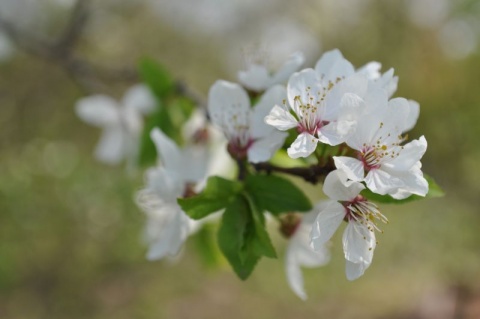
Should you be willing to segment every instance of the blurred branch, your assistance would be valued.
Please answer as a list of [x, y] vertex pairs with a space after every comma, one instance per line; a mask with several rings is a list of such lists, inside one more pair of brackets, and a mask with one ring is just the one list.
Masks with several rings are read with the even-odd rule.
[[262, 163], [252, 164], [257, 172], [263, 171], [269, 174], [276, 172], [286, 174], [303, 178], [306, 181], [315, 185], [323, 180], [331, 171], [335, 170], [335, 166], [333, 160], [329, 160], [325, 165], [312, 165], [308, 167], [299, 167], [287, 168], [276, 166], [272, 164], [268, 163]]
[[23, 30], [18, 29], [14, 24], [0, 16], [0, 26], [19, 49], [31, 55], [45, 60], [50, 63], [53, 63], [62, 67], [75, 83], [89, 93], [93, 92], [104, 91], [108, 82], [115, 81], [132, 82], [138, 80], [138, 76], [134, 69], [117, 69], [94, 65], [90, 62], [75, 55], [74, 50], [80, 39], [88, 18], [88, 4], [90, 0], [77, 0], [74, 6], [69, 20], [60, 37], [54, 41], [40, 38], [40, 36], [34, 36]]

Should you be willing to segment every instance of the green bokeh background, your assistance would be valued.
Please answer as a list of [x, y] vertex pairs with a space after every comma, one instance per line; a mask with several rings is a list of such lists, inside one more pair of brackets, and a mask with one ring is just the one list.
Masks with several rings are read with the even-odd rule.
[[[142, 186], [142, 174], [129, 174], [121, 167], [107, 167], [91, 158], [100, 131], [81, 122], [74, 114], [73, 104], [86, 93], [59, 66], [21, 51], [0, 66], [0, 318], [16, 319], [35, 318], [284, 318], [445, 318], [429, 314], [437, 311], [444, 316], [453, 301], [460, 318], [480, 318], [480, 200], [480, 124], [480, 57], [478, 51], [460, 60], [447, 59], [439, 47], [436, 30], [417, 27], [408, 20], [404, 1], [372, 1], [355, 26], [342, 26], [334, 17], [327, 17], [316, 1], [278, 2], [277, 11], [262, 12], [263, 19], [287, 16], [306, 25], [321, 42], [322, 52], [337, 47], [356, 67], [372, 60], [380, 61], [386, 69], [393, 67], [400, 80], [397, 95], [417, 100], [422, 108], [416, 128], [409, 134], [413, 139], [425, 134], [430, 145], [422, 161], [424, 170], [446, 190], [445, 198], [420, 201], [400, 206], [390, 205], [380, 207], [390, 220], [379, 240], [373, 263], [364, 276], [351, 283], [345, 277], [340, 235], [333, 238], [331, 264], [304, 272], [309, 301], [303, 303], [289, 289], [285, 280], [283, 258], [285, 241], [272, 229], [275, 244], [281, 255], [279, 260], [263, 259], [247, 282], [240, 281], [224, 261], [214, 268], [206, 266], [196, 252], [194, 240], [190, 240], [179, 261], [147, 262], [141, 234], [144, 217], [133, 201], [134, 192]], [[144, 4], [132, 2], [121, 3], [92, 1], [92, 13], [101, 8], [115, 18], [104, 22], [102, 15], [93, 14], [90, 22], [106, 23], [100, 27], [87, 29], [75, 51], [96, 64], [134, 68], [139, 58], [147, 55], [153, 57], [205, 98], [210, 85], [218, 78], [235, 81], [235, 75], [226, 66], [226, 47], [237, 45], [213, 34], [200, 34], [194, 30], [180, 31], [165, 23]], [[129, 83], [114, 79], [104, 92], [119, 98]], [[47, 32], [53, 34], [64, 24], [63, 11], [53, 14]], [[468, 13], [475, 1], [465, 1], [456, 14]], [[312, 199], [319, 196], [321, 187], [306, 186]], [[245, 34], [255, 40], [254, 27], [245, 27]]]

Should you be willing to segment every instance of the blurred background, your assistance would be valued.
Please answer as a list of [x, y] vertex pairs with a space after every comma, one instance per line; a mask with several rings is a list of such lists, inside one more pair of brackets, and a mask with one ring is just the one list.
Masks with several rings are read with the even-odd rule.
[[[368, 0], [243, 0], [0, 0], [0, 318], [16, 319], [39, 318], [314, 318], [480, 318], [480, 124], [480, 0], [414, 0], [392, 1]], [[112, 167], [96, 162], [92, 154], [101, 130], [84, 124], [75, 116], [74, 105], [79, 98], [92, 93], [105, 93], [119, 99], [127, 87], [137, 82], [137, 60], [148, 55], [160, 63], [204, 100], [211, 84], [220, 78], [236, 82], [238, 70], [245, 68], [251, 51], [262, 49], [272, 70], [294, 51], [303, 51], [307, 58], [306, 66], [313, 66], [321, 53], [337, 47], [357, 67], [373, 60], [382, 62], [384, 72], [392, 66], [400, 79], [396, 95], [419, 101], [422, 113], [410, 137], [426, 136], [430, 146], [422, 161], [425, 172], [434, 177], [446, 192], [446, 197], [398, 205], [382, 205], [382, 211], [390, 220], [376, 250], [374, 261], [364, 276], [353, 282], [346, 281], [340, 235], [333, 239], [332, 262], [325, 267], [304, 271], [309, 300], [303, 303], [287, 287], [282, 260], [285, 242], [279, 235], [273, 238], [281, 256], [279, 260], [263, 259], [247, 282], [240, 281], [225, 262], [213, 267], [202, 261], [191, 238], [178, 262], [147, 262], [141, 238], [144, 216], [134, 203], [134, 194], [142, 185], [142, 172], [127, 175], [124, 166]], [[319, 186], [308, 188], [312, 199], [321, 192]]]

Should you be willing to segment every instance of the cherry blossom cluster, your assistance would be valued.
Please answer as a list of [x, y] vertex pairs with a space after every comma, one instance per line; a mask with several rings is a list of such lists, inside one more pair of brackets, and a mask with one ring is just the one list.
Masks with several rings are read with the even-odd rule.
[[[313, 68], [300, 69], [304, 62], [303, 54], [295, 53], [274, 73], [261, 64], [251, 64], [238, 74], [239, 84], [218, 79], [208, 92], [207, 112], [195, 111], [183, 128], [183, 145], [179, 146], [160, 126], [151, 130], [150, 136], [156, 148], [157, 166], [145, 172], [145, 187], [136, 194], [138, 206], [146, 213], [145, 240], [149, 247], [147, 257], [151, 260], [177, 256], [186, 239], [206, 222], [218, 219], [231, 203], [245, 198], [252, 215], [260, 208], [261, 219], [253, 219], [257, 232], [267, 220], [277, 220], [282, 233], [289, 241], [285, 255], [286, 274], [290, 287], [300, 298], [305, 299], [301, 267], [319, 267], [330, 261], [329, 243], [342, 222], [347, 223], [342, 238], [347, 278], [352, 281], [363, 275], [371, 263], [377, 242], [376, 235], [388, 221], [373, 199], [403, 200], [411, 196], [425, 197], [429, 191], [429, 185], [421, 170], [421, 159], [427, 148], [425, 137], [409, 141], [406, 133], [413, 128], [419, 115], [419, 104], [414, 101], [393, 96], [397, 88], [398, 78], [391, 69], [382, 74], [380, 62], [371, 62], [357, 69], [336, 49], [323, 54]], [[77, 113], [85, 121], [105, 129], [96, 152], [97, 158], [109, 162], [117, 162], [126, 157], [137, 154], [142, 114], [147, 115], [152, 109], [152, 96], [147, 95], [145, 87], [135, 87], [119, 105], [106, 96], [95, 96], [82, 99], [77, 105]], [[293, 211], [278, 214], [276, 207], [260, 204], [250, 199], [252, 192], [248, 176], [262, 175], [260, 167], [269, 174], [277, 172], [307, 178], [308, 174], [323, 173], [323, 199], [307, 212]], [[222, 176], [231, 179], [231, 192], [210, 186], [207, 179], [212, 176]], [[258, 254], [270, 257], [270, 242], [261, 232], [255, 235], [263, 250]], [[281, 162], [278, 155], [284, 153], [299, 165], [293, 169], [272, 165]], [[245, 256], [236, 261], [234, 256], [227, 256], [238, 274], [235, 261], [243, 267]], [[223, 192], [226, 205], [217, 205], [215, 194]], [[195, 198], [187, 206], [178, 198]], [[277, 196], [274, 188], [268, 196]], [[198, 203], [198, 207], [191, 208], [191, 203]]]

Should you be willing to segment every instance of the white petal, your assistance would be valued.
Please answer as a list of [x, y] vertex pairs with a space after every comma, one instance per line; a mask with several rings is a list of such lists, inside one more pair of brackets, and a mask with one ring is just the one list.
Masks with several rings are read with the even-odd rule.
[[183, 168], [183, 162], [181, 152], [177, 145], [167, 136], [158, 128], [153, 128], [150, 134], [151, 138], [154, 143], [156, 147], [157, 154], [160, 159], [162, 164], [166, 167], [167, 170], [171, 170], [181, 175]]
[[346, 273], [347, 279], [351, 281], [356, 279], [363, 275], [365, 271], [370, 265], [370, 263], [358, 262], [360, 263], [354, 263], [347, 260], [346, 263]]
[[288, 130], [298, 126], [298, 122], [293, 115], [282, 107], [278, 105], [275, 105], [269, 114], [265, 118], [265, 123], [274, 127], [282, 131]]
[[315, 69], [317, 73], [322, 80], [327, 83], [330, 81], [335, 83], [336, 79], [350, 76], [355, 72], [352, 64], [343, 57], [339, 50], [335, 49], [327, 52], [323, 54], [323, 55], [316, 64]]
[[362, 184], [357, 182], [349, 183], [347, 182], [348, 178], [344, 172], [340, 170], [334, 170], [328, 174], [325, 180], [323, 188], [324, 193], [330, 198], [334, 200], [343, 201], [348, 201], [352, 200], [365, 188]]
[[397, 189], [393, 189], [388, 192], [393, 198], [398, 199], [403, 199], [408, 197], [413, 194], [421, 196], [426, 196], [429, 190], [428, 182], [423, 176], [423, 174], [420, 168], [421, 167], [420, 163], [419, 163], [406, 172], [397, 173], [396, 177], [400, 179], [403, 183], [403, 186]]
[[314, 223], [312, 227], [311, 234], [311, 245], [314, 250], [323, 250], [326, 242], [329, 241], [343, 220], [346, 214], [345, 208], [342, 205], [335, 201], [329, 201], [325, 208], [318, 214]]
[[424, 136], [422, 136], [417, 140], [413, 140], [402, 147], [404, 148], [399, 151], [398, 156], [384, 164], [383, 166], [387, 167], [389, 172], [394, 171], [406, 171], [413, 167], [423, 156], [426, 151], [427, 147], [427, 142]]
[[[330, 123], [320, 128], [317, 133], [319, 141], [326, 144], [334, 146], [345, 142], [345, 138], [348, 134], [353, 126], [348, 126], [347, 122], [330, 122]], [[350, 123], [353, 125], [356, 123]]]
[[120, 125], [119, 107], [116, 101], [110, 97], [105, 95], [95, 95], [87, 97], [81, 99], [76, 103], [75, 108], [76, 113], [79, 118], [88, 123], [97, 126], [103, 127], [105, 126]]
[[258, 92], [267, 89], [271, 82], [271, 78], [269, 73], [265, 66], [257, 64], [253, 64], [245, 71], [240, 71], [238, 74], [238, 79], [240, 83], [248, 89]]
[[290, 78], [288, 82], [287, 91], [288, 101], [290, 106], [294, 111], [298, 115], [302, 115], [303, 111], [298, 107], [298, 102], [294, 101], [298, 95], [303, 103], [310, 100], [309, 99], [311, 92], [321, 92], [323, 89], [320, 88], [320, 83], [317, 75], [313, 69], [305, 69], [301, 71], [294, 73]]
[[404, 183], [397, 177], [392, 175], [388, 172], [381, 169], [371, 169], [365, 178], [366, 185], [372, 192], [383, 195], [387, 194], [391, 191], [403, 186]]
[[385, 117], [385, 126], [392, 127], [395, 132], [401, 132], [405, 131], [406, 126], [408, 117], [410, 112], [410, 105], [407, 99], [401, 98], [394, 98], [389, 101], [387, 110], [388, 111]]
[[104, 130], [98, 143], [95, 150], [95, 157], [99, 160], [105, 163], [112, 164], [117, 164], [122, 161], [125, 157], [126, 149], [126, 134], [121, 127], [117, 127], [109, 127]]
[[281, 148], [288, 134], [284, 132], [274, 131], [268, 135], [262, 138], [257, 140], [252, 144], [248, 150], [248, 158], [249, 162], [255, 163], [267, 161]]
[[298, 260], [296, 260], [295, 247], [292, 247], [292, 245], [289, 245], [286, 253], [285, 262], [287, 281], [289, 285], [292, 290], [297, 296], [303, 300], [307, 299], [306, 293], [304, 289], [304, 282], [303, 278], [302, 271], [298, 262]]
[[267, 135], [274, 130], [272, 126], [265, 124], [265, 117], [271, 112], [275, 105], [281, 105], [286, 98], [286, 88], [280, 85], [276, 85], [267, 90], [262, 96], [260, 100], [254, 107], [252, 114], [251, 122], [250, 127], [250, 133], [252, 138], [259, 138], [263, 137]]
[[182, 167], [182, 175], [184, 180], [188, 182], [198, 182], [205, 178], [207, 171], [209, 156], [207, 145], [199, 145], [191, 145], [187, 146], [181, 151]]
[[335, 156], [333, 157], [336, 168], [344, 172], [350, 180], [360, 182], [358, 181], [363, 181], [364, 177], [364, 166], [361, 161], [351, 157], [341, 156]]
[[157, 103], [155, 98], [148, 87], [143, 84], [138, 84], [131, 87], [125, 94], [123, 100], [123, 106], [128, 109], [132, 109], [142, 114], [148, 114], [152, 112], [155, 108]]
[[271, 80], [271, 85], [275, 84], [284, 83], [288, 80], [291, 75], [299, 69], [305, 60], [303, 53], [299, 52], [295, 52], [297, 53], [292, 54], [273, 76]]
[[370, 264], [372, 260], [373, 256], [373, 252], [376, 246], [375, 233], [367, 228], [367, 226], [351, 220], [348, 224], [344, 232], [343, 237], [343, 247], [346, 261], [347, 260], [354, 263], [361, 263]]
[[394, 94], [397, 89], [398, 85], [398, 77], [394, 75], [394, 70], [395, 69], [391, 68], [381, 76], [382, 77], [375, 82], [378, 86], [386, 91], [389, 98]]
[[374, 80], [380, 78], [381, 74], [380, 75], [381, 63], [374, 61], [372, 61], [361, 67], [357, 69], [357, 74], [361, 74], [370, 80]]
[[410, 110], [406, 121], [404, 130], [402, 131], [405, 132], [410, 130], [416, 125], [417, 119], [418, 121], [420, 111], [420, 107], [419, 103], [413, 100], [408, 100], [410, 108]]
[[210, 89], [208, 100], [208, 109], [212, 123], [224, 131], [227, 135], [236, 133], [238, 127], [248, 127], [250, 123], [250, 103], [248, 95], [242, 87], [237, 84], [221, 80], [214, 83]]
[[287, 151], [288, 155], [292, 158], [306, 157], [313, 153], [315, 150], [318, 142], [317, 138], [305, 132], [298, 135], [296, 139], [288, 149]]

